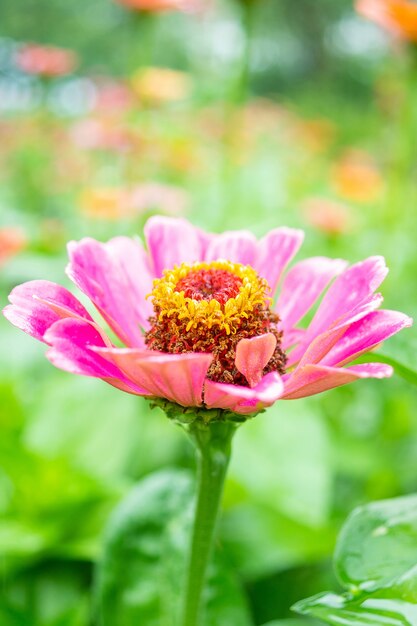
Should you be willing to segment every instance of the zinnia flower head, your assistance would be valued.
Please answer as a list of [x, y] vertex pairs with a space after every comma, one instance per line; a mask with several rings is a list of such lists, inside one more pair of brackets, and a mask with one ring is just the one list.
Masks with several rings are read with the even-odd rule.
[[332, 173], [333, 183], [337, 191], [342, 197], [355, 202], [364, 203], [371, 203], [377, 200], [381, 195], [384, 186], [382, 176], [372, 156], [361, 150], [352, 149], [345, 152], [335, 164]]
[[311, 226], [324, 233], [331, 236], [335, 236], [351, 232], [355, 224], [354, 217], [351, 210], [348, 206], [327, 198], [321, 197], [311, 197], [306, 200], [302, 207], [302, 212], [305, 219]]
[[[382, 257], [371, 257], [350, 267], [343, 260], [317, 257], [298, 262], [284, 275], [285, 270], [302, 243], [303, 231], [277, 227], [259, 241], [248, 231], [234, 231], [216, 235], [203, 232], [184, 219], [155, 216], [149, 219], [145, 227], [146, 249], [140, 241], [118, 236], [104, 244], [88, 238], [69, 244], [68, 276], [90, 300], [123, 345], [116, 346], [101, 323], [96, 321], [74, 295], [59, 285], [43, 280], [24, 283], [13, 290], [4, 314], [14, 325], [49, 345], [47, 356], [54, 365], [69, 372], [100, 378], [124, 391], [151, 398], [161, 398], [181, 406], [223, 410], [242, 415], [252, 415], [282, 398], [291, 399], [311, 395], [362, 378], [391, 376], [392, 367], [379, 363], [344, 366], [411, 323], [410, 318], [397, 311], [378, 310], [383, 298], [376, 292], [388, 271]], [[309, 325], [303, 328], [300, 322], [322, 295], [323, 297]]]
[[181, 188], [170, 185], [152, 182], [139, 184], [135, 186], [123, 188], [119, 187], [94, 187], [84, 190], [80, 198], [80, 205], [82, 213], [89, 218], [110, 220], [131, 219], [149, 212], [178, 216], [184, 214], [188, 203], [187, 193]]
[[376, 23], [397, 36], [412, 41], [417, 42], [417, 4], [411, 0], [356, 0], [356, 9], [360, 14]]
[[25, 234], [20, 228], [11, 226], [0, 228], [0, 268], [11, 258], [20, 252], [25, 247], [27, 242]]
[[77, 65], [78, 61], [76, 53], [74, 51], [56, 47], [36, 44], [26, 44], [18, 50], [15, 61], [17, 66], [26, 73], [51, 78], [66, 75], [73, 72]]
[[92, 187], [83, 191], [80, 198], [80, 205], [82, 213], [89, 218], [103, 220], [117, 220], [129, 217], [130, 194], [128, 190], [116, 187], [100, 187], [96, 188]]
[[186, 72], [160, 67], [146, 67], [136, 72], [132, 77], [131, 82], [133, 90], [143, 103], [152, 104], [161, 104], [180, 101], [186, 98], [190, 95], [192, 88], [191, 78]]
[[71, 141], [79, 148], [87, 150], [113, 150], [121, 153], [130, 150], [134, 144], [134, 137], [129, 129], [118, 121], [110, 118], [97, 118], [85, 118], [74, 123], [71, 127], [69, 132]]
[[151, 13], [157, 13], [171, 11], [178, 11], [186, 13], [199, 13], [206, 9], [208, 5], [206, 0], [115, 0], [117, 3], [122, 5], [129, 9], [136, 11], [141, 11]]

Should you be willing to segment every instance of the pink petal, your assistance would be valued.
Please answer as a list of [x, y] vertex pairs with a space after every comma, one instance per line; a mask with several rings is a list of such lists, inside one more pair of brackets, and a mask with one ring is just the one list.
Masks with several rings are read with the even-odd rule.
[[275, 309], [281, 318], [284, 333], [289, 332], [304, 316], [310, 309], [317, 300], [332, 279], [341, 273], [346, 268], [346, 261], [339, 259], [331, 259], [324, 257], [315, 257], [304, 260], [298, 263], [289, 271], [284, 280]]
[[284, 333], [282, 339], [282, 348], [286, 351], [293, 346], [298, 343], [302, 343], [304, 337], [306, 332], [305, 329], [293, 329]]
[[276, 338], [271, 332], [266, 334], [247, 339], [243, 339], [237, 344], [235, 362], [238, 371], [244, 375], [251, 387], [255, 387], [261, 380], [263, 375], [263, 370], [271, 358], [275, 350], [277, 342]]
[[309, 357], [309, 362], [318, 362], [329, 351], [332, 346], [329, 342], [323, 343], [321, 349], [319, 337], [333, 328], [336, 330], [332, 335], [335, 343], [343, 335], [339, 331], [343, 328], [347, 328], [348, 323], [352, 323], [360, 319], [378, 307], [382, 300], [381, 295], [372, 296], [375, 290], [383, 280], [388, 272], [383, 257], [370, 257], [364, 261], [350, 267], [340, 275], [330, 287], [324, 297], [311, 323], [307, 329], [301, 341], [289, 355], [288, 365], [293, 365], [302, 357], [307, 349], [311, 354], [313, 346], [322, 356]]
[[3, 313], [10, 322], [33, 337], [41, 341], [45, 341], [44, 336], [51, 325], [61, 319], [71, 317], [92, 320], [91, 316], [75, 296], [62, 286], [45, 280], [34, 280], [19, 285], [13, 289], [9, 297], [11, 304], [4, 309]]
[[147, 328], [148, 318], [152, 313], [152, 304], [144, 298], [152, 289], [152, 279], [146, 255], [140, 243], [125, 237], [118, 237], [104, 244], [88, 238], [84, 239], [79, 242], [71, 242], [68, 246], [70, 261], [67, 270], [69, 277], [91, 300], [109, 325], [122, 341], [128, 345], [143, 346], [143, 337], [140, 327]]
[[202, 390], [207, 371], [213, 359], [211, 354], [196, 353], [176, 354], [167, 354], [159, 352], [146, 350], [112, 349], [99, 349], [100, 354], [104, 354], [109, 358], [125, 373], [127, 377], [141, 387], [147, 390], [150, 395], [164, 398], [184, 406], [200, 406], [202, 402]]
[[152, 291], [154, 278], [150, 261], [140, 241], [128, 237], [120, 236], [112, 239], [107, 244], [112, 256], [119, 261], [127, 284], [130, 305], [136, 316], [141, 326], [145, 329], [149, 328], [148, 317], [154, 314], [153, 307], [146, 297]]
[[342, 365], [357, 358], [360, 355], [373, 349], [379, 344], [400, 331], [404, 328], [412, 325], [412, 319], [400, 312], [387, 310], [379, 310], [371, 313], [357, 322], [353, 323], [347, 331], [322, 360], [322, 365]]
[[272, 293], [274, 293], [280, 278], [285, 268], [297, 252], [303, 241], [304, 235], [303, 231], [284, 227], [273, 230], [260, 240], [258, 244], [258, 254], [253, 266], [260, 276], [266, 279], [271, 287]]
[[206, 252], [205, 259], [208, 262], [220, 259], [224, 259], [236, 263], [240, 263], [244, 265], [253, 265], [257, 254], [257, 242], [255, 236], [248, 231], [230, 231], [213, 237]]
[[299, 344], [288, 355], [287, 367], [291, 367], [299, 361], [298, 368], [307, 364], [320, 362], [347, 331], [351, 325], [365, 317], [379, 307], [383, 300], [381, 294], [376, 294], [339, 319], [337, 324], [330, 327], [331, 328], [315, 337], [310, 341], [308, 337], [308, 329]]
[[280, 398], [283, 392], [283, 383], [281, 377], [275, 372], [271, 372], [263, 377], [259, 384], [252, 388], [237, 385], [221, 383], [206, 380], [204, 390], [204, 402], [207, 408], [220, 408], [230, 410], [236, 413], [243, 414], [251, 414], [271, 405]]
[[170, 269], [184, 262], [192, 263], [203, 260], [205, 250], [209, 244], [206, 236], [185, 219], [159, 216], [153, 216], [147, 222], [144, 229], [148, 248], [152, 259], [154, 272], [157, 277], [160, 277], [165, 269]]
[[51, 347], [47, 353], [47, 357], [56, 367], [75, 374], [100, 378], [111, 384], [131, 393], [142, 395], [147, 395], [146, 391], [131, 383], [121, 371], [114, 364], [95, 352], [94, 348], [108, 346], [108, 341], [103, 340], [103, 334], [94, 323], [85, 320], [68, 318], [59, 321], [50, 327], [44, 338]]
[[317, 394], [322, 392], [354, 381], [361, 378], [381, 378], [390, 377], [393, 372], [392, 367], [379, 363], [369, 363], [358, 365], [348, 368], [339, 368], [320, 365], [307, 365], [298, 371], [296, 376], [289, 376], [285, 383], [285, 391], [283, 399], [296, 399]]
[[385, 278], [388, 272], [384, 258], [375, 256], [367, 259], [350, 267], [341, 274], [330, 287], [323, 299], [308, 329], [308, 337], [312, 338], [325, 330], [350, 311], [369, 299]]

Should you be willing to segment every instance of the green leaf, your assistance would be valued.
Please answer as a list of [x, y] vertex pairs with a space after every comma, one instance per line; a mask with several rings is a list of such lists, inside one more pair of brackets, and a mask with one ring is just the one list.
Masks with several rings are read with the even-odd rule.
[[339, 536], [334, 557], [336, 572], [340, 580], [348, 589], [353, 586], [366, 586], [366, 590], [378, 589], [394, 582], [417, 564], [417, 496], [413, 495], [394, 499], [375, 502], [356, 509], [348, 518]]
[[[104, 539], [104, 552], [97, 571], [97, 594], [101, 626], [130, 626], [135, 623], [144, 626], [174, 626], [178, 623], [185, 578], [185, 558], [190, 539], [194, 485], [189, 473], [181, 471], [163, 471], [147, 478], [137, 485], [115, 511], [108, 524]], [[205, 615], [204, 626], [217, 626], [221, 624], [238, 624], [242, 626], [250, 626], [251, 622], [243, 595], [234, 577], [227, 567], [221, 555], [217, 555], [210, 567], [205, 600]]]
[[298, 613], [317, 617], [330, 624], [337, 626], [416, 626], [417, 622], [417, 496], [413, 495], [394, 499], [376, 502], [357, 508], [348, 519], [339, 536], [334, 559], [336, 572], [340, 580], [348, 591], [343, 596], [330, 593], [320, 594], [297, 603], [293, 608]]
[[88, 588], [90, 573], [89, 565], [81, 563], [71, 563], [67, 561], [45, 561], [34, 566], [13, 577], [7, 578], [2, 582], [2, 592], [0, 596], [0, 625], [5, 626], [26, 626], [30, 624], [38, 626], [86, 626], [90, 612]]
[[237, 432], [235, 446], [230, 468], [230, 477], [247, 493], [249, 501], [267, 505], [298, 523], [300, 522], [313, 528], [318, 528], [327, 522], [329, 512], [331, 489], [331, 468], [329, 432], [319, 412], [306, 402], [286, 403], [284, 408], [278, 403], [263, 415], [249, 422]]
[[[116, 394], [110, 386], [101, 386], [99, 392], [92, 393], [91, 379], [64, 376], [59, 372], [50, 372], [43, 385], [38, 385], [36, 395], [31, 407], [30, 420], [25, 433], [25, 441], [30, 448], [40, 454], [49, 457], [53, 455], [65, 458], [91, 475], [104, 480], [106, 484], [125, 478], [126, 474], [134, 471], [136, 475], [147, 474], [158, 469], [163, 465], [175, 463], [178, 445], [182, 442], [182, 436], [178, 429], [170, 427], [165, 417], [155, 412], [151, 413], [148, 403], [141, 399], [127, 394]], [[142, 447], [142, 455], [136, 455], [139, 440]], [[152, 444], [157, 440], [161, 442], [156, 447]]]
[[318, 622], [309, 619], [299, 618], [279, 619], [273, 621], [266, 624], [262, 624], [262, 626], [317, 626]]
[[376, 594], [366, 594], [357, 599], [350, 595], [342, 596], [330, 593], [324, 593], [302, 601], [296, 604], [293, 609], [302, 614], [312, 615], [334, 626], [415, 626], [417, 622], [417, 605], [399, 600], [380, 597]]
[[278, 403], [264, 414], [248, 422], [237, 431], [224, 498], [224, 514], [222, 518], [222, 535], [238, 569], [247, 581], [266, 576], [275, 571], [324, 558], [332, 553], [337, 533], [329, 521], [332, 487], [332, 476], [331, 443], [328, 428], [320, 413], [311, 402], [301, 400], [296, 403]]

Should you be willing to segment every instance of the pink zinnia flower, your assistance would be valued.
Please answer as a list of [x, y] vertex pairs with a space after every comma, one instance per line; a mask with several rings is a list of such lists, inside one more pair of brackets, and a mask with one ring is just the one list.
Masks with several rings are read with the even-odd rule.
[[324, 233], [331, 236], [335, 236], [351, 232], [355, 224], [354, 217], [352, 211], [348, 206], [324, 197], [311, 197], [304, 202], [302, 208], [303, 217], [311, 226]]
[[[282, 398], [291, 399], [307, 396], [363, 378], [383, 378], [393, 374], [390, 366], [376, 362], [345, 367], [350, 362], [410, 324], [411, 319], [399, 311], [377, 310], [383, 299], [376, 291], [388, 272], [382, 257], [371, 257], [350, 267], [343, 260], [315, 257], [297, 263], [284, 275], [285, 270], [302, 243], [303, 231], [277, 227], [259, 241], [248, 231], [236, 231], [215, 235], [200, 231], [185, 220], [158, 216], [150, 218], [145, 227], [147, 249], [138, 241], [119, 236], [104, 244], [88, 238], [69, 244], [68, 276], [91, 301], [123, 346], [115, 346], [106, 331], [68, 290], [56, 284], [41, 280], [24, 283], [13, 290], [4, 314], [14, 325], [49, 345], [47, 356], [54, 365], [69, 372], [100, 378], [124, 391], [142, 396], [164, 398], [185, 407], [219, 408], [245, 415], [254, 413]], [[299, 323], [326, 290], [312, 320], [305, 329]], [[275, 305], [271, 300], [278, 290]]]
[[89, 150], [114, 150], [121, 153], [130, 150], [134, 143], [134, 137], [130, 130], [119, 122], [110, 118], [85, 118], [74, 123], [69, 130], [70, 140], [79, 148]]
[[177, 11], [187, 13], [199, 13], [203, 11], [207, 8], [208, 4], [207, 0], [114, 0], [118, 3], [132, 10], [153, 13], [157, 13], [171, 11]]
[[36, 44], [26, 44], [18, 50], [15, 60], [17, 66], [26, 73], [50, 78], [62, 76], [73, 72], [78, 63], [78, 58], [74, 51], [56, 47]]

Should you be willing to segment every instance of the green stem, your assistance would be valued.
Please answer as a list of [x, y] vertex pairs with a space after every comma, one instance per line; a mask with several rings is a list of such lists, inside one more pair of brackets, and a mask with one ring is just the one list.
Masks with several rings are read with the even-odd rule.
[[210, 559], [225, 479], [231, 452], [231, 441], [237, 425], [231, 422], [226, 422], [217, 421], [206, 424], [198, 420], [188, 426], [187, 430], [196, 447], [198, 472], [197, 479], [197, 497], [190, 554], [189, 555], [185, 596], [181, 626], [201, 626], [200, 618], [202, 599], [208, 564]]
[[249, 91], [250, 71], [250, 67], [252, 56], [253, 36], [254, 24], [256, 12], [255, 2], [252, 0], [244, 0], [242, 3], [242, 8], [243, 14], [242, 19], [242, 23], [244, 34], [244, 47], [242, 56], [240, 62], [233, 100], [234, 100], [234, 104], [240, 104], [246, 101]]
[[158, 17], [150, 12], [142, 11], [132, 11], [130, 18], [130, 36], [128, 39], [128, 49], [127, 47], [128, 56], [126, 60], [126, 66], [129, 72], [153, 65], [157, 23]]
[[402, 83], [405, 87], [402, 106], [397, 117], [397, 122], [394, 128], [394, 144], [392, 149], [393, 157], [389, 174], [389, 186], [387, 195], [386, 212], [393, 228], [398, 224], [398, 216], [402, 216], [401, 224], [404, 228], [404, 218], [408, 213], [408, 206], [414, 212], [414, 200], [415, 188], [414, 173], [417, 154], [415, 140], [415, 133], [417, 129], [417, 116], [416, 112], [417, 102], [417, 46], [410, 45], [408, 56], [403, 60], [404, 66], [400, 68], [403, 75]]

